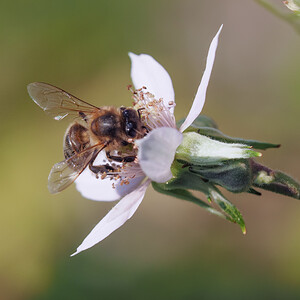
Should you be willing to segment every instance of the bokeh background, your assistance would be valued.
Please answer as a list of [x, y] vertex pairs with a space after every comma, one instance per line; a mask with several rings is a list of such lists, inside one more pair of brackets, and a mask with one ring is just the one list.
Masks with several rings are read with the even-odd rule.
[[[0, 66], [1, 136], [0, 299], [228, 299], [300, 299], [300, 202], [294, 199], [265, 192], [263, 196], [226, 194], [238, 207], [244, 215], [248, 231], [244, 237], [238, 227], [209, 214], [193, 204], [161, 195], [149, 188], [142, 204], [132, 219], [99, 245], [74, 257], [69, 257], [87, 234], [109, 210], [114, 203], [95, 202], [82, 198], [73, 186], [58, 195], [49, 195], [47, 188], [47, 177], [52, 165], [62, 159], [62, 139], [68, 123], [54, 121], [29, 99], [25, 85], [34, 81], [44, 81], [60, 87], [95, 105], [131, 105], [131, 96], [125, 87], [131, 83], [128, 52], [147, 53], [153, 56], [167, 69], [173, 80], [177, 104], [175, 115], [179, 119], [187, 114], [203, 72], [208, 47], [220, 24], [224, 25], [203, 113], [215, 119], [223, 132], [233, 136], [258, 139], [283, 144], [280, 149], [266, 151], [260, 161], [276, 169], [280, 169], [300, 179], [299, 159], [300, 69], [300, 37], [291, 26], [270, 13], [254, 1], [224, 1], [174, 0], [78, 1], [72, 0], [28, 1], [1, 1], [0, 18]], [[290, 13], [279, 1], [273, 1], [283, 12]]]

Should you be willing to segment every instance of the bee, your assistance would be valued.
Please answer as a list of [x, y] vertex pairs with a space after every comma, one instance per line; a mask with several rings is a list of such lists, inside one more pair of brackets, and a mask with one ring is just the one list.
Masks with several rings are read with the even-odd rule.
[[100, 165], [96, 166], [93, 164], [96, 158], [101, 151], [105, 149], [108, 160], [115, 162], [122, 163], [133, 162], [136, 157], [136, 150], [134, 146], [134, 140], [142, 138], [146, 135], [148, 130], [143, 124], [140, 113], [141, 109], [137, 110], [133, 108], [121, 107], [118, 108], [111, 106], [98, 107], [81, 100], [65, 91], [49, 84], [39, 82], [29, 83], [27, 88], [30, 96], [36, 104], [42, 108], [47, 113], [53, 116], [55, 120], [60, 120], [70, 116], [74, 119], [67, 129], [64, 138], [63, 150], [65, 159], [52, 167], [48, 179], [48, 188], [51, 193], [56, 193], [63, 190], [73, 183], [80, 174], [88, 167], [98, 177], [99, 174], [104, 174], [115, 171], [115, 167], [111, 164]]

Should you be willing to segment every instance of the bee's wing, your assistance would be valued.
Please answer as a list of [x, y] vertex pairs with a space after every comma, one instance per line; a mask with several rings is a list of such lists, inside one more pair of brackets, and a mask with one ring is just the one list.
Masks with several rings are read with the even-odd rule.
[[70, 167], [66, 161], [62, 161], [60, 162], [55, 164], [52, 168], [49, 175], [48, 180], [48, 188], [51, 194], [57, 193], [65, 189], [75, 181], [76, 179], [85, 168], [86, 166], [83, 167], [78, 171], [71, 168]]
[[36, 104], [40, 106], [44, 111], [54, 117], [54, 119], [59, 120], [64, 118], [69, 115], [79, 115], [80, 117], [80, 112], [86, 114], [92, 113], [95, 109], [99, 109], [99, 108], [79, 99], [63, 90], [52, 85], [40, 82], [31, 83], [27, 86], [28, 92], [30, 96]]
[[55, 164], [52, 168], [48, 177], [48, 188], [51, 194], [57, 193], [65, 189], [74, 182], [77, 178], [84, 170], [89, 164], [91, 160], [95, 158], [101, 150], [102, 150], [107, 146], [102, 144], [97, 144], [78, 153], [60, 162]]

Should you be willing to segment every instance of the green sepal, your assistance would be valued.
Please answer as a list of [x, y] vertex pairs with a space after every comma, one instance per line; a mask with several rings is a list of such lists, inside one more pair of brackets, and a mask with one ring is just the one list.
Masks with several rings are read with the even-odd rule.
[[206, 182], [206, 180], [199, 175], [194, 173], [190, 172], [189, 168], [182, 164], [175, 160], [171, 168], [173, 174], [173, 178], [167, 182], [163, 184], [152, 183], [153, 187], [159, 192], [177, 197], [178, 198], [190, 201], [196, 203], [210, 212], [216, 215], [221, 216], [223, 213], [213, 208], [201, 200], [192, 195], [188, 190], [200, 191], [204, 194], [209, 202], [213, 201], [217, 204], [224, 213], [223, 217], [232, 222], [239, 224], [241, 228], [243, 233], [245, 233], [245, 224], [242, 215], [234, 205], [228, 201], [212, 183]]
[[182, 166], [178, 162], [173, 164], [171, 169], [174, 177], [169, 181], [165, 184], [168, 186], [168, 189], [178, 186], [183, 189], [190, 189], [199, 191], [203, 192], [206, 196], [210, 203], [212, 199], [227, 215], [227, 220], [236, 223], [240, 226], [244, 235], [246, 232], [245, 223], [241, 214], [237, 208], [228, 200], [224, 197], [221, 193], [213, 184], [209, 182], [204, 182], [207, 180], [194, 173], [190, 172], [190, 168]]
[[173, 178], [168, 181], [164, 184], [166, 189], [178, 189], [176, 188], [185, 189], [189, 189], [199, 191], [203, 193], [208, 197], [209, 197], [209, 192], [207, 184], [197, 175], [190, 172], [189, 168], [177, 161], [174, 161], [171, 167], [172, 175], [173, 173]]
[[[261, 142], [256, 140], [231, 137], [225, 134], [218, 130], [215, 122], [211, 119], [205, 116], [201, 115], [196, 118], [194, 122], [184, 132], [195, 132], [225, 143], [237, 143], [242, 144], [258, 149], [265, 150], [269, 148], [276, 148], [280, 147], [280, 144], [276, 144], [264, 142]], [[183, 122], [184, 120], [179, 121]]]
[[[217, 124], [214, 120], [207, 116], [203, 115], [199, 115], [194, 121], [192, 124], [192, 126], [199, 128], [204, 127], [218, 128]], [[186, 118], [182, 119], [177, 122], [177, 126], [178, 128], [182, 125], [185, 120], [185, 119]], [[188, 129], [184, 130], [187, 131]]]
[[152, 181], [152, 185], [154, 189], [158, 192], [184, 200], [186, 200], [196, 204], [203, 208], [209, 212], [222, 218], [227, 218], [227, 217], [217, 210], [213, 208], [209, 205], [200, 199], [196, 197], [190, 192], [188, 190], [180, 189], [167, 189], [165, 188], [165, 184], [160, 184]]
[[261, 142], [256, 140], [237, 138], [231, 137], [222, 133], [220, 130], [213, 128], [205, 127], [207, 128], [204, 127], [200, 128], [193, 128], [191, 129], [195, 129], [190, 131], [195, 131], [200, 134], [207, 136], [219, 141], [229, 143], [238, 143], [250, 146], [256, 149], [265, 150], [271, 148], [279, 148], [281, 144], [274, 144], [265, 142]]
[[252, 187], [250, 188], [249, 189], [247, 192], [254, 195], [261, 196], [262, 194], [258, 191], [256, 190]]
[[210, 194], [212, 198], [226, 214], [230, 216], [232, 222], [237, 223], [240, 227], [244, 235], [245, 233], [246, 235], [246, 229], [244, 220], [240, 212], [230, 201], [225, 198], [217, 188], [211, 185], [209, 189], [210, 193]]
[[245, 159], [239, 160], [229, 160], [220, 165], [210, 166], [204, 166], [190, 165], [189, 170], [193, 173], [195, 173], [208, 180], [212, 183], [219, 185], [234, 193], [247, 192], [250, 188], [252, 184], [252, 172], [249, 160]]

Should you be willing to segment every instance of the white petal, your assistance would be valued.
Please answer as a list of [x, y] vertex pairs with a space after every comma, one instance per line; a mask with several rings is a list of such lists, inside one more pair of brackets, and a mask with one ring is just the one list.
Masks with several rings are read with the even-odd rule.
[[[123, 184], [123, 185], [120, 184], [120, 180], [110, 180], [108, 177], [104, 179], [99, 178], [97, 179], [94, 173], [87, 167], [82, 173], [76, 180], [75, 182], [77, 190], [81, 193], [83, 197], [93, 200], [100, 201], [114, 201], [120, 199], [132, 191], [140, 184], [144, 177], [138, 177], [130, 180], [128, 185]], [[108, 161], [103, 162], [106, 158], [105, 151], [102, 151], [97, 157], [93, 165], [99, 165], [107, 162]], [[112, 184], [113, 182], [116, 188], [113, 188]]]
[[73, 254], [71, 256], [75, 255], [93, 246], [101, 241], [111, 234], [114, 231], [124, 224], [127, 220], [131, 218], [142, 201], [145, 194], [147, 188], [151, 181], [148, 180], [140, 186], [135, 190], [126, 196], [115, 205], [111, 210], [94, 228], [77, 249], [77, 251]]
[[193, 104], [187, 117], [182, 125], [181, 124], [180, 131], [182, 132], [192, 124], [195, 119], [201, 112], [205, 102], [206, 93], [211, 73], [215, 57], [215, 55], [218, 43], [218, 38], [223, 26], [222, 24], [216, 35], [212, 41], [209, 50], [206, 63], [206, 68], [202, 77], [201, 82], [198, 88]]
[[[132, 191], [140, 184], [144, 177], [138, 177], [130, 180], [129, 184], [125, 185], [125, 184], [121, 185], [119, 180], [110, 180], [108, 177], [104, 179], [99, 178], [97, 179], [93, 173], [87, 168], [77, 179], [75, 182], [77, 190], [81, 193], [82, 196], [88, 199], [99, 201], [115, 201], [120, 199]], [[114, 183], [115, 188], [112, 187], [112, 183]]]
[[[154, 59], [150, 55], [144, 54], [137, 55], [130, 52], [129, 55], [132, 63], [131, 72], [132, 81], [136, 89], [141, 88], [145, 86], [150, 93], [154, 95], [156, 99], [162, 98], [166, 107], [169, 107], [169, 103], [170, 101], [175, 103], [175, 98], [174, 91], [171, 78], [166, 70]], [[173, 106], [172, 108], [172, 114], [173, 112]]]
[[161, 127], [153, 130], [144, 138], [136, 141], [136, 143], [139, 147], [138, 154], [138, 160], [141, 167], [144, 173], [152, 180], [156, 182], [161, 183], [165, 182], [172, 178], [172, 174], [170, 169], [174, 159], [176, 149], [182, 141], [183, 136], [177, 129], [165, 127]]

